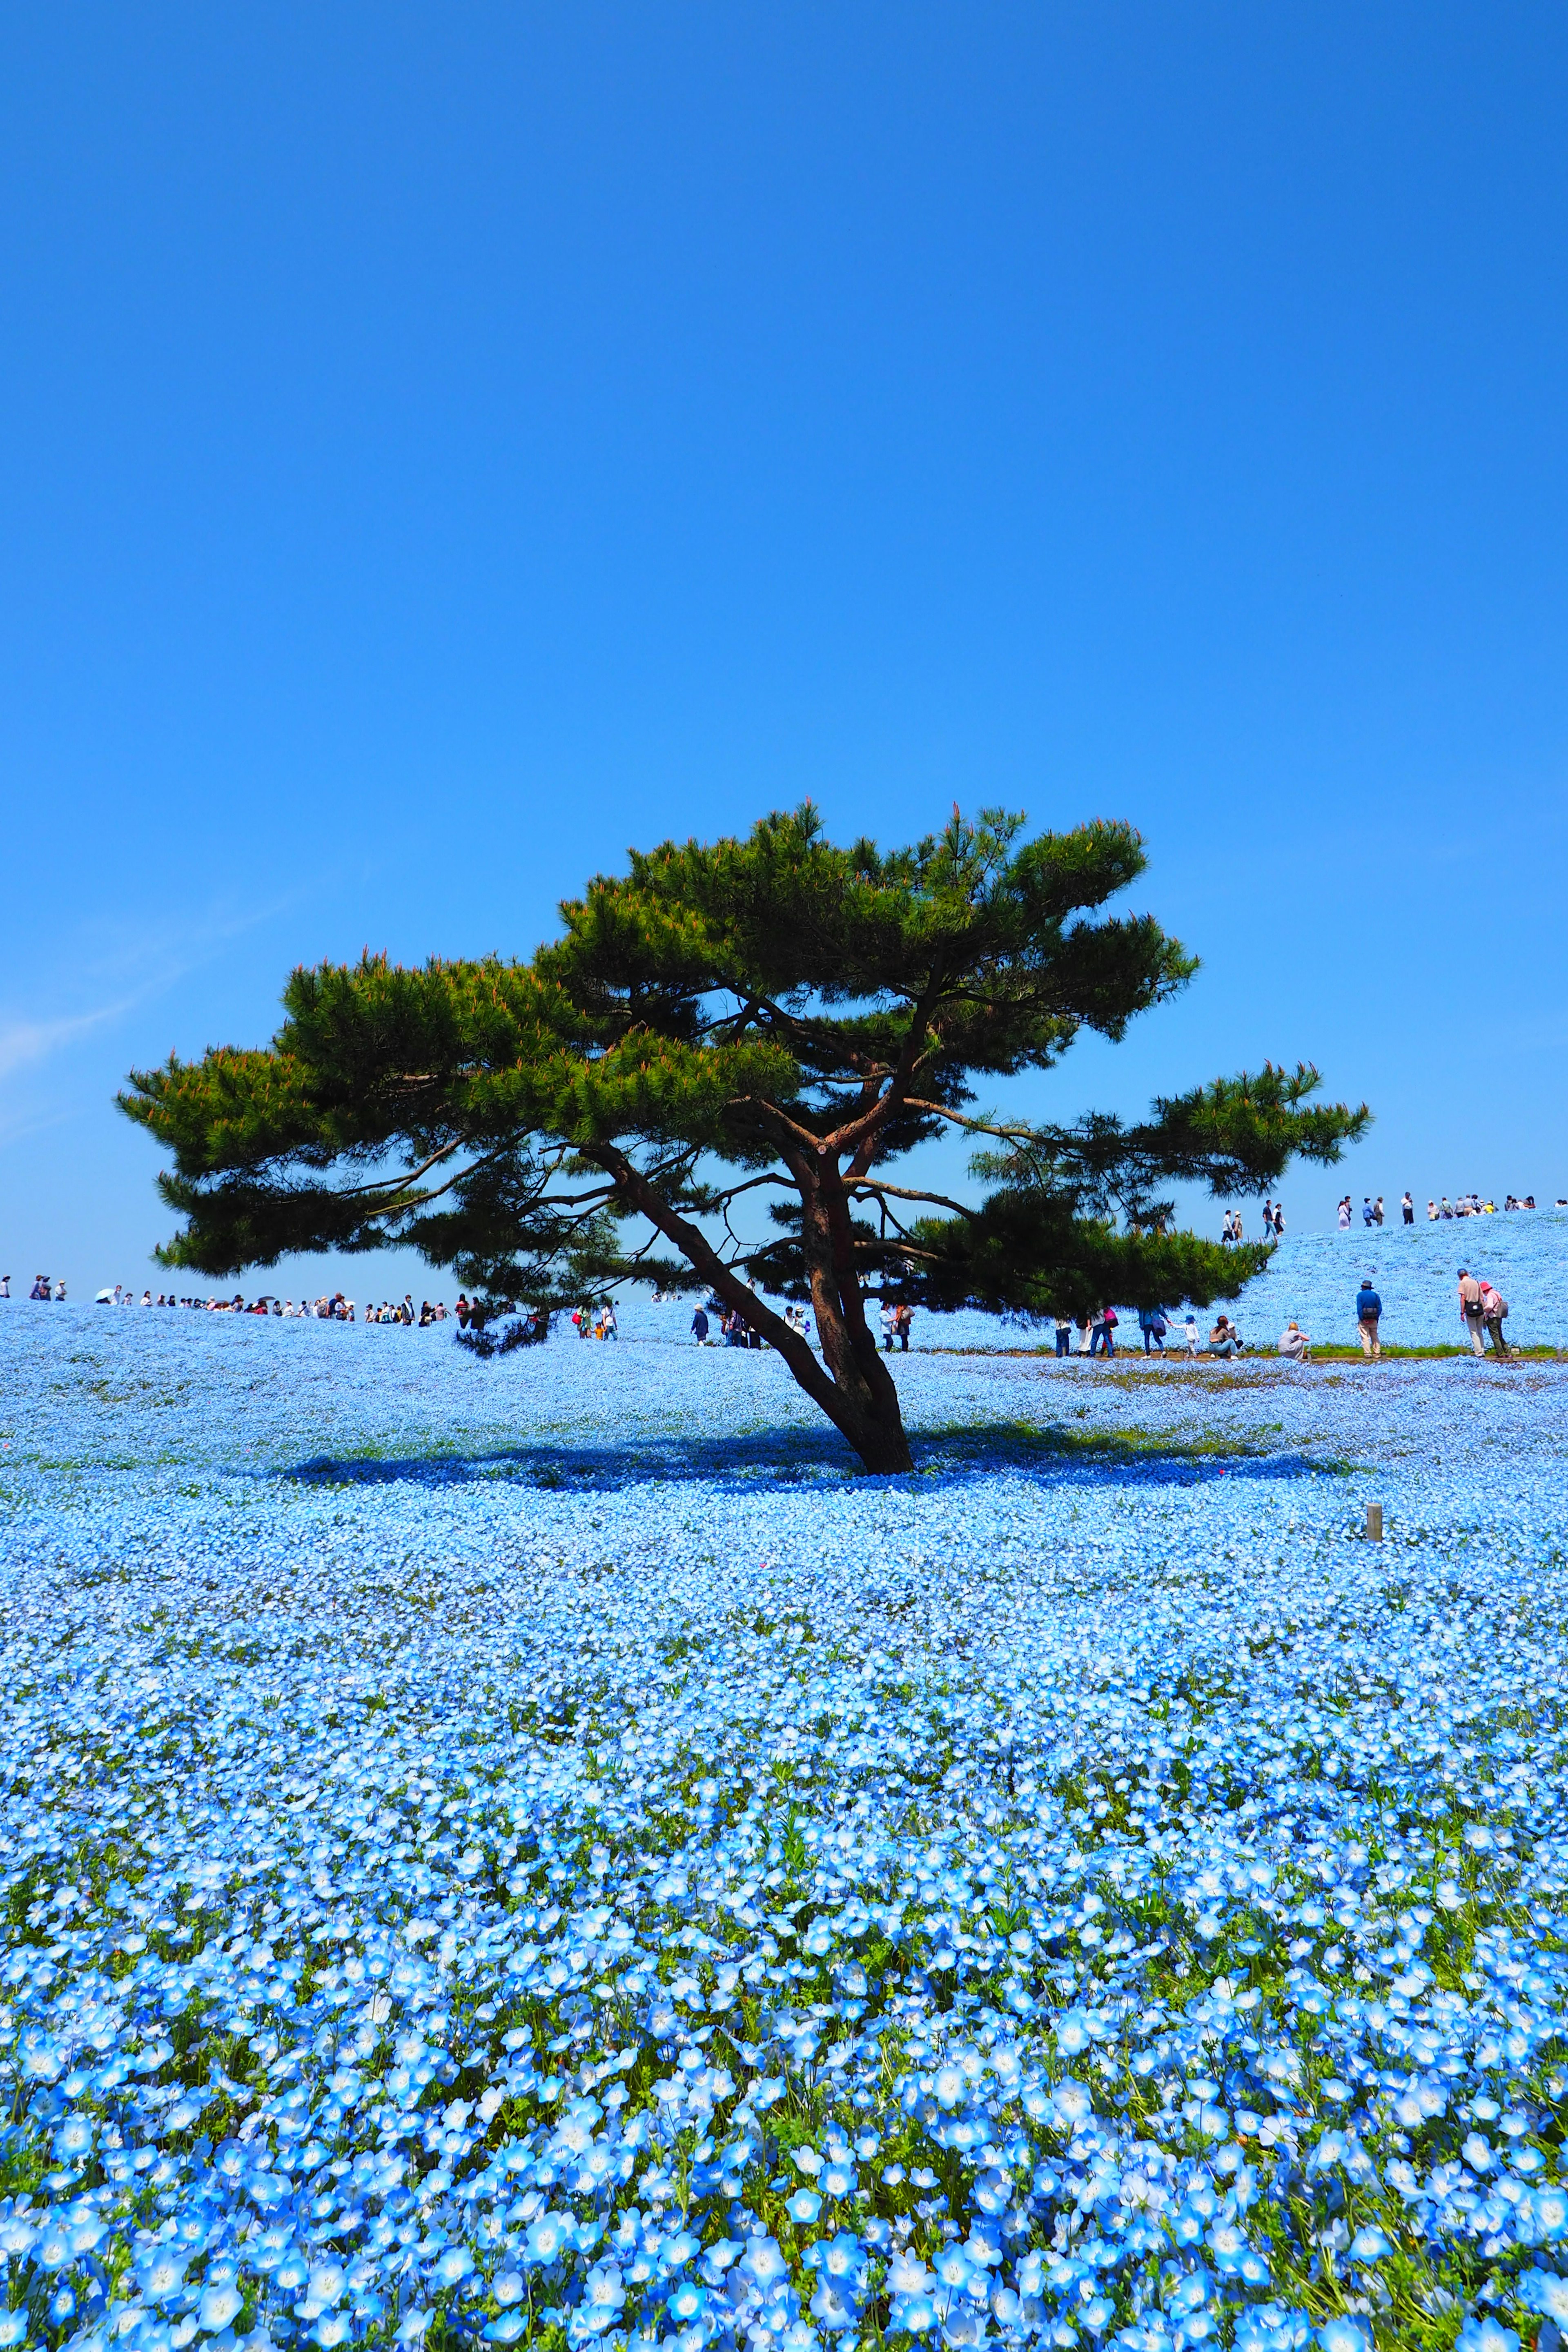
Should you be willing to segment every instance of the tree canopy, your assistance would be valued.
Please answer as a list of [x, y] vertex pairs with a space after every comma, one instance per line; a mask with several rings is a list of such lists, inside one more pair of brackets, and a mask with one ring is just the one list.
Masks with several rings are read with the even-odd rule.
[[[412, 1244], [478, 1293], [480, 1324], [507, 1308], [551, 1309], [626, 1278], [712, 1291], [763, 1335], [871, 1469], [910, 1466], [896, 1386], [866, 1317], [868, 1293], [941, 1309], [967, 1304], [1026, 1315], [1233, 1297], [1268, 1255], [1172, 1230], [1171, 1183], [1198, 1181], [1220, 1196], [1275, 1183], [1293, 1155], [1331, 1163], [1368, 1123], [1368, 1110], [1319, 1101], [1316, 1069], [1266, 1067], [1157, 1101], [1136, 1125], [1098, 1113], [1047, 1126], [1009, 1118], [978, 1102], [977, 1087], [1053, 1068], [1084, 1028], [1110, 1038], [1187, 984], [1196, 961], [1148, 915], [1102, 911], [1145, 869], [1139, 835], [1109, 821], [1023, 839], [1024, 819], [990, 810], [899, 850], [831, 844], [810, 803], [763, 818], [746, 837], [661, 845], [562, 906], [563, 934], [525, 962], [493, 957], [404, 969], [379, 956], [292, 973], [273, 1043], [132, 1073], [120, 1105], [174, 1156], [159, 1190], [184, 1222], [161, 1262], [224, 1276], [294, 1252]], [[954, 1130], [973, 1139], [979, 1199], [958, 1200], [893, 1173], [918, 1146]], [[822, 1356], [763, 1295], [810, 1297]]]

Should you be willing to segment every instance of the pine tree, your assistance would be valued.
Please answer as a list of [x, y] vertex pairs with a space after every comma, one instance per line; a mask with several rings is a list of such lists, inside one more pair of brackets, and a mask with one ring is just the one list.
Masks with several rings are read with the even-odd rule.
[[[667, 843], [562, 907], [563, 935], [525, 963], [496, 958], [404, 969], [367, 953], [356, 966], [295, 971], [273, 1045], [133, 1073], [120, 1105], [174, 1154], [159, 1189], [185, 1222], [160, 1261], [224, 1276], [294, 1252], [411, 1244], [479, 1292], [480, 1326], [508, 1307], [532, 1308], [531, 1333], [585, 1288], [636, 1278], [711, 1292], [763, 1336], [872, 1471], [911, 1466], [895, 1382], [867, 1318], [867, 1294], [940, 1308], [969, 1304], [1026, 1315], [1234, 1297], [1268, 1255], [1174, 1231], [1163, 1184], [1198, 1181], [1220, 1196], [1274, 1183], [1293, 1154], [1331, 1163], [1368, 1123], [1368, 1110], [1316, 1102], [1317, 1071], [1273, 1067], [1157, 1101], [1140, 1125], [1100, 1114], [1041, 1127], [977, 1108], [975, 1086], [1054, 1067], [1083, 1028], [1112, 1039], [1188, 982], [1196, 962], [1148, 916], [1100, 911], [1144, 871], [1140, 836], [1117, 822], [1020, 840], [1023, 820], [994, 810], [894, 852], [830, 844], [811, 804], [710, 845]], [[983, 1197], [965, 1202], [892, 1174], [915, 1148], [953, 1129], [973, 1139]], [[763, 1290], [811, 1300], [822, 1354], [765, 1302]], [[764, 1238], [735, 1228], [765, 1202]]]

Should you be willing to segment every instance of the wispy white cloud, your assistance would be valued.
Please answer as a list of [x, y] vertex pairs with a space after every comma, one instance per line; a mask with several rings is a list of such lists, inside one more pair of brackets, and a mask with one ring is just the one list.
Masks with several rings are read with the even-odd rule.
[[303, 894], [294, 891], [234, 916], [219, 910], [193, 924], [123, 925], [96, 921], [79, 947], [78, 971], [118, 991], [113, 996], [84, 1010], [41, 1016], [0, 1014], [0, 1080], [25, 1067], [41, 1063], [165, 992], [195, 970], [218, 957], [231, 941], [289, 909]]
[[0, 1025], [0, 1079], [26, 1066], [47, 1059], [79, 1038], [122, 1015], [136, 1000], [127, 996], [77, 1014], [45, 1020], [18, 1019]]

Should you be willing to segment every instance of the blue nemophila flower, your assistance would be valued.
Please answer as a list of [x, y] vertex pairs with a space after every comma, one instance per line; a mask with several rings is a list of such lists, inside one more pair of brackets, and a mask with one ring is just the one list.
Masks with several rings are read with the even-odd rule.
[[1318, 2330], [1318, 2341], [1322, 2352], [1370, 2352], [1372, 2338], [1369, 2331], [1360, 2320], [1338, 2315], [1324, 2323]]
[[164, 2246], [154, 2249], [144, 2257], [139, 2268], [139, 2282], [143, 2294], [153, 2303], [165, 2303], [183, 2288], [188, 2256], [173, 2247]]
[[239, 2289], [231, 2282], [206, 2286], [198, 2304], [198, 2323], [203, 2331], [216, 2334], [227, 2328], [243, 2308], [244, 2298]]
[[1531, 2203], [1536, 2227], [1543, 2242], [1552, 2242], [1568, 2235], [1568, 2189], [1548, 2185], [1533, 2187], [1531, 2192]]
[[1457, 2339], [1457, 2352], [1520, 2352], [1520, 2336], [1491, 2317], [1471, 2317], [1466, 2320]]
[[689, 2325], [708, 2309], [709, 2293], [700, 2284], [691, 2280], [683, 2280], [671, 2291], [667, 2306], [672, 2317], [683, 2326]]
[[523, 2240], [523, 2253], [525, 2261], [533, 2265], [547, 2265], [554, 2262], [573, 2241], [574, 2233], [573, 2224], [564, 2215], [551, 2212], [529, 2221]]
[[758, 2287], [765, 2290], [781, 2282], [787, 2274], [787, 2264], [774, 2242], [768, 2235], [748, 2239], [742, 2261], [743, 2268]]
[[626, 2296], [620, 2270], [613, 2263], [600, 2263], [590, 2268], [584, 2283], [582, 2314], [584, 2324], [596, 2333], [618, 2324], [619, 2316]]
[[937, 2326], [939, 2316], [937, 2305], [929, 2293], [922, 2291], [897, 2297], [892, 2306], [893, 2326], [917, 2336], [928, 2335]]
[[1568, 2323], [1568, 2276], [1535, 2265], [1522, 2274], [1518, 2283], [1518, 2297], [1528, 2309], [1539, 2313], [1562, 2326]]

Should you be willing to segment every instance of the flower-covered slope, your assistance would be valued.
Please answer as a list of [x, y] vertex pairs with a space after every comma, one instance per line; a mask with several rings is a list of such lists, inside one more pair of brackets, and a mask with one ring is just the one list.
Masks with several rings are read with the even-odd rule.
[[[911, 1359], [897, 1367], [924, 1466], [910, 1480], [857, 1477], [770, 1357], [574, 1343], [477, 1366], [440, 1334], [23, 1309], [0, 1325], [0, 2052], [7, 2104], [0, 2156], [1, 2341], [91, 2345], [664, 2342], [797, 2351], [828, 2343], [1447, 2346], [1505, 2352], [1568, 2321], [1565, 1420], [1562, 1374], [1457, 1364], [1123, 1373], [1025, 1361]], [[1368, 1498], [1384, 1506], [1384, 1543], [1359, 1533]]]
[[[1394, 1346], [1468, 1345], [1456, 1296], [1458, 1269], [1464, 1265], [1493, 1282], [1510, 1304], [1509, 1338], [1520, 1345], [1568, 1346], [1568, 1211], [1548, 1209], [1428, 1223], [1424, 1211], [1410, 1229], [1396, 1222], [1368, 1230], [1358, 1220], [1351, 1231], [1289, 1233], [1265, 1268], [1227, 1307], [1250, 1347], [1271, 1349], [1287, 1322], [1294, 1318], [1321, 1344], [1357, 1345], [1355, 1298], [1364, 1275], [1371, 1273], [1384, 1306], [1384, 1339]], [[944, 1315], [919, 1313], [913, 1325], [916, 1349], [1015, 1349], [1052, 1344], [1051, 1328], [966, 1310]], [[657, 1303], [634, 1294], [620, 1307], [621, 1327], [628, 1337], [674, 1339], [688, 1333], [693, 1301], [671, 1298]], [[1121, 1346], [1141, 1346], [1133, 1313], [1122, 1307]], [[1206, 1334], [1215, 1310], [1203, 1310], [1199, 1328]]]

